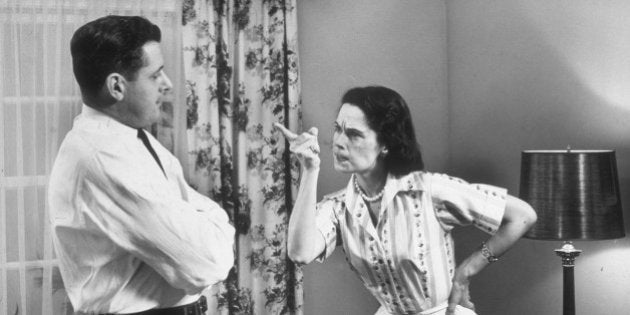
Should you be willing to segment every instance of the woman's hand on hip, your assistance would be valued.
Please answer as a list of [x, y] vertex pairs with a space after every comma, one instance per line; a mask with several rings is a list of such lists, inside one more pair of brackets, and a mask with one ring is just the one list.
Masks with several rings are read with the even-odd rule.
[[279, 123], [273, 123], [274, 127], [279, 130], [288, 141], [290, 151], [295, 154], [303, 167], [307, 170], [311, 170], [318, 169], [320, 164], [320, 157], [319, 159], [320, 148], [317, 139], [318, 133], [318, 129], [315, 127], [310, 128], [307, 132], [302, 133], [298, 135], [289, 130]]
[[457, 305], [461, 305], [474, 311], [475, 307], [470, 298], [469, 287], [470, 278], [466, 274], [461, 266], [456, 269], [455, 274], [453, 280], [452, 287], [448, 301], [448, 306], [445, 315], [455, 315]]

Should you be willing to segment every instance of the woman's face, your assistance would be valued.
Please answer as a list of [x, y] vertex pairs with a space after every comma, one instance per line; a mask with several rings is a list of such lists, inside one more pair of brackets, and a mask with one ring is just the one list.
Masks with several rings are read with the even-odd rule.
[[345, 102], [340, 109], [334, 125], [333, 142], [333, 148], [334, 166], [335, 170], [345, 173], [362, 173], [369, 172], [377, 167], [381, 167], [382, 160], [378, 158], [384, 147], [377, 140], [377, 133], [368, 126], [364, 113], [356, 106]]

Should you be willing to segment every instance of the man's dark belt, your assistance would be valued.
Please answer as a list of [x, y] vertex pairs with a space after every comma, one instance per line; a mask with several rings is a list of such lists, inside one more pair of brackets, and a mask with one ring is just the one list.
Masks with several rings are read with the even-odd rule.
[[[158, 309], [153, 309], [135, 313], [131, 313], [121, 314], [119, 315], [205, 315], [205, 311], [207, 310], [207, 304], [205, 296], [201, 296], [199, 300], [193, 303], [175, 307]], [[115, 315], [113, 314], [104, 314], [107, 315]]]

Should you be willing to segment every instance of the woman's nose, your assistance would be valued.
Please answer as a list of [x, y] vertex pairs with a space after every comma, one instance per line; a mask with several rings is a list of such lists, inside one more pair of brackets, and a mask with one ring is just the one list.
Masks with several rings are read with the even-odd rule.
[[335, 134], [333, 137], [333, 148], [342, 149], [344, 148], [345, 142], [344, 140], [346, 139], [343, 134]]

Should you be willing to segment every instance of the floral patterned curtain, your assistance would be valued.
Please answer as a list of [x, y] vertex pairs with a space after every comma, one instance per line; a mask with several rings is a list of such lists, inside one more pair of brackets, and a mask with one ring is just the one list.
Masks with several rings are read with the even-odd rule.
[[183, 57], [187, 107], [188, 173], [191, 185], [221, 204], [228, 213], [237, 230], [236, 243], [237, 259], [228, 279], [208, 292], [209, 314], [302, 314], [302, 271], [287, 258], [286, 235], [289, 214], [297, 184], [297, 165], [285, 148], [285, 140], [271, 125], [279, 121], [293, 130], [300, 129], [300, 84], [298, 72], [296, 0], [185, 0], [183, 4]]

